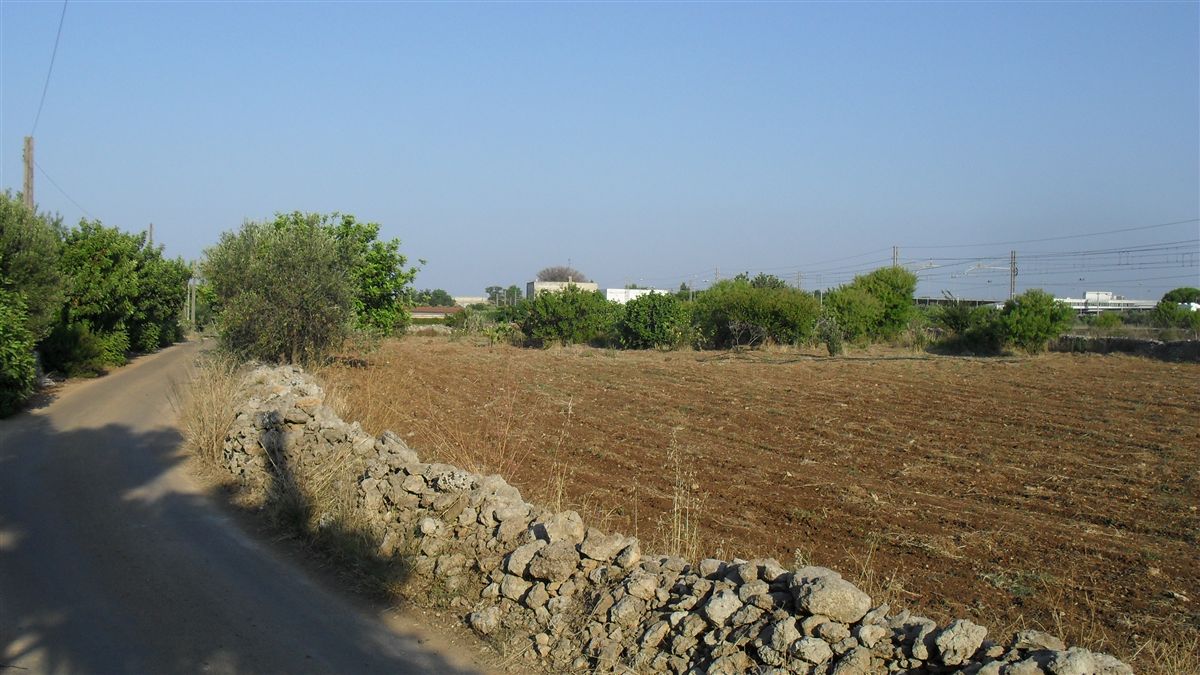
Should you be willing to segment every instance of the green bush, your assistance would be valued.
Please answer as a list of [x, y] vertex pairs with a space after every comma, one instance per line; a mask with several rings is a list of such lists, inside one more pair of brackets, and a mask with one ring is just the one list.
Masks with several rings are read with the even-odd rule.
[[521, 330], [533, 343], [542, 346], [557, 342], [563, 345], [603, 342], [610, 338], [615, 327], [620, 306], [606, 300], [599, 292], [582, 290], [574, 286], [569, 286], [560, 292], [541, 292], [527, 304], [527, 313], [519, 323]]
[[0, 194], [0, 279], [4, 280], [0, 287], [23, 296], [26, 307], [26, 326], [35, 342], [45, 338], [57, 322], [64, 302], [65, 283], [60, 264], [62, 240], [57, 221], [43, 215], [34, 213], [7, 190]]
[[823, 301], [827, 312], [834, 317], [843, 337], [851, 342], [864, 347], [878, 331], [884, 317], [884, 307], [880, 301], [860, 286], [850, 285], [841, 287], [827, 293]]
[[280, 215], [271, 223], [248, 222], [236, 233], [223, 233], [217, 246], [206, 251], [205, 275], [211, 284], [217, 301], [222, 340], [228, 350], [241, 357], [280, 362], [301, 363], [320, 360], [342, 344], [347, 335], [354, 301], [354, 290], [348, 265], [351, 258], [343, 254], [333, 236], [323, 227], [319, 218], [298, 218]]
[[85, 323], [60, 323], [53, 328], [49, 336], [41, 343], [40, 348], [45, 368], [72, 377], [92, 377], [105, 372], [106, 362], [104, 341], [90, 330]]
[[818, 322], [817, 329], [818, 335], [820, 339], [826, 347], [829, 356], [837, 356], [843, 353], [844, 349], [843, 341], [844, 336], [837, 319], [836, 314], [831, 311], [826, 311], [821, 316]]
[[1152, 311], [1152, 321], [1155, 326], [1164, 329], [1200, 330], [1200, 311], [1194, 311], [1174, 301], [1164, 299], [1159, 302]]
[[817, 300], [810, 294], [791, 288], [757, 288], [744, 278], [718, 282], [698, 296], [693, 307], [693, 322], [704, 345], [718, 349], [742, 346], [756, 346], [765, 342], [794, 345], [806, 342], [812, 338], [820, 309]]
[[637, 349], [666, 348], [676, 347], [681, 344], [688, 330], [690, 317], [686, 305], [672, 294], [650, 293], [631, 300], [625, 304], [618, 327], [622, 347]]
[[1058, 337], [1069, 326], [1074, 315], [1072, 309], [1066, 304], [1056, 301], [1053, 296], [1039, 289], [1032, 289], [1006, 302], [1000, 313], [999, 320], [1005, 340], [1030, 353], [1037, 353], [1044, 350], [1051, 339]]
[[0, 287], [0, 417], [5, 417], [19, 411], [24, 403], [33, 392], [36, 384], [36, 362], [33, 350], [34, 340], [28, 326], [28, 319], [23, 298], [18, 294], [7, 291]]
[[1091, 325], [1096, 328], [1103, 329], [1115, 329], [1123, 326], [1123, 321], [1119, 313], [1115, 312], [1102, 312], [1091, 319]]

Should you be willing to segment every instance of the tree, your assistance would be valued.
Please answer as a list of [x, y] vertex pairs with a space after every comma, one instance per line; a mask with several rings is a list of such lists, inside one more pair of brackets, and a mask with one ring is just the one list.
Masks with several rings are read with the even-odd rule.
[[739, 280], [747, 282], [754, 288], [758, 288], [779, 289], [788, 287], [787, 283], [778, 277], [774, 275], [763, 273], [759, 273], [752, 279], [746, 271], [735, 276], [735, 280]]
[[649, 293], [629, 301], [624, 305], [621, 319], [618, 324], [621, 343], [625, 348], [644, 349], [674, 347], [681, 343], [689, 325], [689, 313], [686, 306], [674, 295], [662, 293]]
[[542, 292], [526, 303], [527, 310], [520, 324], [522, 330], [529, 338], [542, 345], [558, 342], [564, 345], [581, 344], [604, 339], [612, 332], [619, 306], [606, 300], [599, 292], [582, 290], [571, 285], [561, 292]]
[[845, 339], [859, 345], [865, 345], [878, 331], [883, 320], [884, 310], [882, 302], [860, 285], [851, 284], [837, 288], [825, 294], [823, 303], [829, 315], [834, 317], [836, 325]]
[[1052, 295], [1040, 289], [1032, 289], [1007, 301], [1001, 311], [998, 319], [1004, 336], [1007, 341], [1030, 353], [1037, 353], [1044, 350], [1050, 340], [1058, 336], [1069, 326], [1073, 316], [1073, 310], [1064, 303], [1056, 301]]
[[701, 336], [708, 345], [714, 348], [755, 345], [767, 340], [780, 344], [797, 344], [811, 338], [820, 311], [816, 299], [800, 290], [789, 288], [755, 288], [745, 278], [718, 282], [697, 297], [693, 311], [693, 320]]
[[545, 268], [538, 272], [537, 277], [537, 281], [550, 282], [567, 282], [569, 281], [582, 282], [587, 280], [586, 276], [578, 270], [568, 266], [554, 266]]
[[36, 371], [33, 336], [29, 329], [24, 300], [20, 293], [4, 290], [5, 284], [0, 284], [0, 418], [17, 412], [33, 392], [36, 382]]
[[425, 289], [416, 293], [415, 300], [415, 304], [419, 306], [446, 307], [451, 307], [455, 306], [455, 302], [453, 298], [449, 293], [442, 289]]
[[399, 253], [400, 239], [378, 240], [380, 224], [359, 222], [353, 215], [335, 213], [328, 216], [294, 212], [276, 216], [275, 225], [308, 222], [317, 224], [330, 234], [336, 243], [343, 269], [347, 270], [352, 289], [352, 305], [354, 324], [358, 329], [383, 334], [390, 334], [404, 329], [412, 319], [407, 307], [411, 285], [418, 271], [417, 267], [407, 267], [407, 257]]
[[169, 260], [162, 257], [162, 247], [145, 246], [140, 252], [138, 271], [139, 282], [137, 295], [134, 299], [134, 312], [129, 328], [131, 345], [138, 351], [149, 352], [168, 345], [181, 339], [183, 332], [179, 322], [187, 291], [187, 283], [191, 276], [189, 266], [180, 258]]
[[65, 298], [65, 284], [60, 267], [62, 236], [59, 222], [33, 212], [7, 190], [0, 194], [0, 280], [0, 287], [21, 295], [26, 306], [26, 328], [37, 342], [46, 337], [59, 317]]
[[1200, 288], [1190, 287], [1180, 287], [1167, 292], [1163, 297], [1161, 301], [1177, 303], [1200, 303]]
[[913, 297], [917, 282], [916, 275], [898, 266], [879, 268], [864, 276], [857, 276], [850, 285], [863, 289], [880, 303], [881, 311], [878, 323], [871, 332], [872, 337], [885, 340], [895, 339], [906, 327], [916, 312]]
[[217, 302], [222, 339], [228, 349], [243, 357], [295, 363], [318, 361], [342, 343], [360, 297], [364, 275], [351, 268], [364, 257], [360, 240], [349, 253], [345, 237], [340, 242], [318, 217], [282, 213], [273, 221], [263, 223], [247, 222], [236, 233], [223, 233], [218, 244], [205, 252], [204, 273], [210, 284]]

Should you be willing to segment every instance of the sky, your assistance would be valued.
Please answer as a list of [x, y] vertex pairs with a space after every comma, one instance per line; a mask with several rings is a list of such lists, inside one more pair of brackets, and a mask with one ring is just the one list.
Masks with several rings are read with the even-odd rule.
[[1169, 288], [1200, 282], [1200, 2], [719, 3], [69, 2], [0, 2], [0, 189], [22, 189], [22, 141], [34, 126], [38, 207], [73, 223], [86, 216], [135, 232], [153, 226], [168, 255], [198, 258], [222, 233], [282, 211], [343, 212], [380, 224], [411, 260], [425, 260], [416, 285], [481, 296], [486, 285], [523, 285], [545, 266], [571, 264], [604, 287], [705, 285], [740, 272], [769, 272], [806, 288], [833, 286], [896, 259], [920, 277], [919, 295], [1001, 299], [1008, 295], [1010, 251], [1017, 251], [1017, 291], [1037, 287], [1072, 298], [1094, 289], [1154, 300]]

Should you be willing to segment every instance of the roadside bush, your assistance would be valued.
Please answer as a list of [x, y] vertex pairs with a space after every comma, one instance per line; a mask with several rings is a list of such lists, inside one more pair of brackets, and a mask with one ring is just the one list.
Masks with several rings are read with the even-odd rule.
[[1096, 328], [1109, 330], [1119, 328], [1123, 326], [1123, 321], [1120, 315], [1116, 312], [1102, 312], [1091, 319], [1091, 325]]
[[1007, 301], [1000, 313], [999, 318], [1005, 340], [1030, 353], [1043, 352], [1050, 340], [1059, 336], [1070, 324], [1074, 314], [1069, 306], [1055, 300], [1053, 296], [1039, 289], [1032, 289]]
[[0, 417], [5, 417], [19, 411], [26, 400], [33, 393], [36, 383], [36, 365], [33, 336], [28, 327], [28, 319], [23, 298], [18, 294], [0, 288]]
[[791, 288], [757, 288], [745, 279], [734, 279], [716, 283], [696, 299], [693, 311], [693, 322], [704, 345], [716, 349], [744, 346], [756, 346], [769, 340], [778, 344], [796, 345], [812, 339], [819, 312], [818, 301], [810, 294]]
[[354, 290], [347, 265], [350, 258], [340, 251], [338, 244], [317, 218], [298, 218], [280, 215], [270, 223], [247, 222], [237, 233], [223, 232], [219, 244], [206, 252], [205, 275], [211, 284], [220, 308], [221, 337], [225, 346], [238, 357], [278, 362], [303, 363], [319, 361], [346, 339], [352, 312]]
[[411, 319], [407, 304], [418, 268], [407, 266], [407, 258], [399, 252], [400, 239], [379, 240], [380, 224], [359, 222], [353, 215], [345, 214], [320, 215], [294, 212], [289, 214], [278, 214], [273, 224], [276, 228], [317, 226], [333, 238], [341, 261], [341, 268], [348, 276], [352, 306], [353, 322], [356, 329], [386, 335], [404, 331]]
[[105, 345], [101, 337], [93, 333], [85, 323], [60, 323], [53, 328], [50, 334], [40, 345], [44, 367], [49, 371], [56, 371], [71, 377], [91, 377], [104, 373], [106, 368]]
[[620, 340], [623, 347], [636, 349], [671, 348], [680, 345], [687, 332], [690, 318], [686, 305], [671, 294], [650, 293], [634, 299], [625, 304], [619, 326]]
[[542, 292], [528, 302], [526, 315], [519, 324], [522, 332], [535, 344], [543, 346], [556, 342], [563, 345], [602, 342], [612, 338], [620, 306], [606, 300], [599, 292], [582, 290], [572, 285], [559, 292]]
[[64, 301], [65, 282], [60, 267], [62, 240], [57, 221], [29, 210], [21, 201], [6, 190], [0, 194], [0, 279], [4, 279], [0, 287], [23, 296], [26, 309], [25, 325], [35, 342], [45, 338], [58, 320]]

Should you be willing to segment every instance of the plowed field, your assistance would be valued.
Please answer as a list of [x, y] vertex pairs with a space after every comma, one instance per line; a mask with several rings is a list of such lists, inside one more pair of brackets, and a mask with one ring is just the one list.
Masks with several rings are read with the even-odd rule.
[[[406, 338], [321, 373], [358, 420], [374, 433], [390, 427], [426, 456], [502, 473], [534, 501], [579, 510], [591, 524], [640, 536], [650, 550], [810, 562], [836, 568], [880, 599], [942, 620], [963, 616], [989, 627], [996, 638], [1017, 627], [1044, 627], [1073, 643], [1110, 651], [1148, 673], [1199, 663], [1200, 596], [1200, 365], [1165, 363], [1136, 357], [1055, 354], [1029, 358], [967, 359], [888, 350], [830, 359], [793, 351], [725, 352], [619, 352], [588, 348], [530, 350], [435, 338]], [[691, 516], [699, 525], [698, 538], [672, 527], [674, 515]]]

